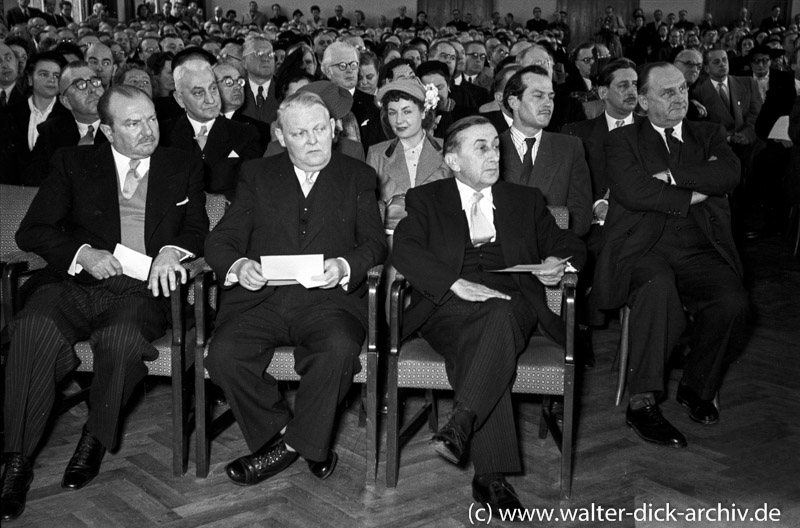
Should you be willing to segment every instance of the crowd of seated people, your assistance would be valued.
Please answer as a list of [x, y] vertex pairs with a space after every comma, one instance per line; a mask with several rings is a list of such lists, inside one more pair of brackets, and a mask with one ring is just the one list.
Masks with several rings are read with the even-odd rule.
[[[266, 14], [254, 0], [243, 14], [216, 4], [208, 16], [193, 2], [141, 3], [129, 21], [115, 20], [98, 1], [83, 21], [75, 20], [69, 0], [44, 0], [42, 11], [19, 0], [0, 21], [0, 183], [42, 188], [17, 235], [19, 247], [39, 253], [49, 263], [38, 286], [12, 324], [5, 401], [6, 433], [2, 520], [21, 516], [33, 475], [32, 462], [58, 382], [74, 367], [71, 344], [90, 337], [96, 353], [92, 411], [61, 485], [81, 489], [98, 474], [104, 453], [118, 444], [120, 413], [153, 350], [147, 344], [168, 324], [161, 301], [184, 275], [180, 261], [204, 254], [225, 287], [207, 366], [213, 380], [222, 387], [252, 452], [228, 464], [226, 472], [236, 485], [256, 485], [303, 456], [316, 477], [332, 474], [338, 458], [330, 448], [336, 405], [350, 386], [364, 334], [364, 276], [370, 266], [390, 261], [422, 295], [408, 310], [422, 317], [415, 328], [445, 357], [456, 392], [453, 414], [430, 443], [444, 459], [460, 464], [473, 446], [475, 500], [501, 508], [519, 507], [519, 499], [503, 474], [520, 470], [515, 445], [497, 439], [513, 433], [509, 387], [515, 359], [535, 327], [552, 323], [538, 309], [542, 286], [557, 284], [567, 267], [559, 258], [571, 256], [582, 282], [578, 362], [592, 368], [591, 330], [622, 305], [632, 308], [627, 423], [644, 441], [685, 448], [688, 439], [660, 414], [666, 366], [691, 314], [691, 344], [676, 397], [700, 425], [719, 422], [716, 400], [727, 360], [741, 345], [747, 306], [734, 239], [766, 235], [786, 228], [789, 206], [800, 201], [800, 14], [788, 23], [778, 7], [756, 25], [745, 8], [725, 27], [709, 12], [695, 23], [687, 14], [634, 11], [628, 21], [609, 6], [597, 22], [593, 39], [578, 43], [563, 10], [548, 21], [537, 6], [525, 25], [497, 12], [482, 24], [456, 9], [442, 27], [433, 26], [423, 12], [370, 23], [364, 12], [336, 7], [327, 19], [316, 5], [307, 14], [274, 3]], [[261, 275], [257, 254], [322, 253], [326, 259], [317, 290], [270, 287]], [[303, 377], [293, 414], [264, 372], [274, 345], [296, 344]], [[511, 246], [553, 265], [549, 274], [518, 281], [483, 273], [482, 259], [500, 268], [512, 264]], [[120, 242], [155, 259], [148, 281], [131, 282], [111, 251]], [[168, 175], [181, 190], [154, 235], [149, 226], [151, 195]], [[202, 191], [226, 195], [229, 209], [218, 227], [208, 236]], [[449, 231], [465, 249], [452, 263], [432, 241]], [[568, 208], [570, 227], [562, 233], [551, 224], [544, 205]], [[86, 210], [101, 196], [110, 223], [98, 226]], [[117, 186], [77, 180], [104, 169]], [[476, 337], [505, 335], [502, 352]], [[485, 383], [488, 372], [499, 386], [475, 392], [470, 383]], [[454, 225], [437, 215], [444, 207], [462, 215]], [[501, 374], [484, 356], [488, 348], [505, 367]], [[458, 327], [468, 325], [476, 343], [459, 336]], [[531, 222], [522, 234], [511, 228], [514, 222]], [[378, 216], [378, 200], [386, 206], [384, 224]], [[326, 213], [342, 222], [320, 224]], [[34, 363], [29, 350], [45, 351]]]

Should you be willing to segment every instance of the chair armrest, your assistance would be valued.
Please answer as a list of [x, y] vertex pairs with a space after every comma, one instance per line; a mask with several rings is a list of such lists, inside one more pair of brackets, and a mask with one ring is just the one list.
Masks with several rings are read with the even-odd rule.
[[[209, 337], [210, 329], [209, 318], [210, 308], [209, 289], [216, 275], [210, 269], [203, 269], [195, 279], [193, 284], [195, 295], [194, 309], [195, 313], [196, 337], [196, 345], [199, 349], [203, 349]], [[204, 264], [207, 268], [207, 264]]]
[[409, 284], [401, 273], [397, 272], [395, 279], [390, 290], [390, 340], [389, 355], [395, 355], [399, 354], [400, 344], [402, 334], [401, 332], [403, 321], [403, 309], [406, 290]]
[[4, 323], [7, 329], [19, 307], [19, 302], [17, 293], [19, 280], [19, 276], [28, 270], [28, 261], [23, 261], [7, 262], [2, 263], [2, 284], [0, 288], [2, 288], [2, 309], [5, 320]]
[[383, 272], [383, 265], [381, 264], [371, 267], [367, 274], [368, 296], [368, 309], [367, 348], [368, 354], [377, 354], [378, 350], [378, 326], [377, 321], [378, 315], [378, 294]]
[[183, 264], [187, 271], [189, 275], [189, 280], [194, 279], [198, 275], [204, 271], [210, 269], [206, 263], [204, 258], [201, 257], [188, 262]]
[[565, 364], [574, 364], [575, 331], [576, 325], [576, 315], [575, 311], [576, 293], [576, 289], [578, 278], [576, 273], [565, 273], [562, 279], [563, 303], [562, 310], [562, 314], [565, 320], [566, 332]]

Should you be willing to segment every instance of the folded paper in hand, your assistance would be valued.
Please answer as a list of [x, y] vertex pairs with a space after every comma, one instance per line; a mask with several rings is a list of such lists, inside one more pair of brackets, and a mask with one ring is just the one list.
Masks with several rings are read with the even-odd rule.
[[771, 130], [768, 136], [768, 139], [779, 140], [791, 140], [788, 133], [790, 120], [788, 115], [784, 115], [779, 117], [776, 121]]
[[300, 284], [307, 288], [312, 288], [324, 285], [324, 281], [312, 280], [312, 277], [322, 276], [324, 272], [323, 254], [312, 254], [310, 255], [283, 255], [261, 256], [262, 277], [268, 281], [267, 286], [278, 286]]
[[494, 272], [509, 273], [530, 273], [537, 274], [548, 273], [558, 266], [568, 261], [572, 257], [567, 257], [559, 260], [538, 264], [521, 264], [499, 270], [490, 270]]
[[117, 243], [113, 255], [120, 263], [123, 269], [123, 274], [139, 280], [146, 281], [148, 277], [153, 258]]

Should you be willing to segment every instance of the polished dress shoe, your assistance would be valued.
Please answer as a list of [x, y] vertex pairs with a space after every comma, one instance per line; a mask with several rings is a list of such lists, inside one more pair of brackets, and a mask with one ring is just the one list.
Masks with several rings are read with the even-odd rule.
[[308, 467], [313, 475], [320, 479], [325, 480], [333, 473], [338, 460], [338, 456], [335, 451], [329, 450], [326, 460], [322, 461], [315, 461], [307, 460]]
[[494, 517], [498, 519], [498, 512], [503, 511], [510, 513], [514, 510], [523, 508], [514, 489], [506, 480], [502, 475], [492, 480], [484, 485], [476, 475], [472, 482], [473, 496], [474, 500], [483, 504], [485, 508], [490, 508]]
[[434, 434], [430, 442], [436, 452], [445, 459], [454, 464], [460, 464], [462, 461], [469, 447], [469, 434], [457, 423], [455, 414], [438, 432]]
[[294, 451], [289, 451], [282, 438], [276, 443], [267, 445], [255, 453], [240, 458], [226, 465], [226, 473], [235, 484], [243, 486], [250, 486], [261, 482], [279, 473], [291, 465], [298, 458], [298, 453]]
[[719, 422], [719, 412], [713, 400], [703, 400], [692, 388], [687, 385], [680, 383], [677, 390], [676, 397], [677, 402], [689, 409], [689, 417], [694, 421], [706, 425], [711, 425]]
[[657, 444], [678, 448], [685, 447], [688, 445], [685, 436], [665, 419], [657, 405], [653, 403], [634, 411], [629, 405], [626, 412], [626, 423], [644, 440]]
[[2, 488], [2, 500], [0, 506], [0, 518], [3, 522], [18, 518], [23, 513], [26, 503], [26, 496], [33, 478], [33, 471], [30, 458], [18, 453], [10, 453], [6, 455], [5, 471], [3, 475]]
[[105, 454], [106, 450], [99, 440], [91, 434], [84, 425], [82, 435], [74, 453], [66, 468], [61, 484], [62, 488], [77, 490], [82, 488], [90, 482], [99, 472], [102, 461]]

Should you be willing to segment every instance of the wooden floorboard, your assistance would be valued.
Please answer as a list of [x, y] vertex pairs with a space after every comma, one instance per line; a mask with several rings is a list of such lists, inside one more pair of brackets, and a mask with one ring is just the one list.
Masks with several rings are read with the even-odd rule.
[[[595, 521], [531, 522], [526, 526], [712, 527], [800, 526], [800, 294], [800, 260], [790, 257], [787, 240], [778, 237], [750, 243], [742, 249], [753, 308], [746, 349], [732, 362], [721, 390], [722, 421], [708, 428], [694, 423], [673, 397], [681, 372], [670, 373], [670, 398], [661, 405], [664, 413], [689, 439], [688, 449], [665, 449], [644, 443], [624, 424], [624, 407], [613, 407], [616, 373], [613, 363], [620, 328], [617, 321], [595, 333], [596, 368], [581, 373], [571, 501], [559, 500], [559, 452], [551, 438], [538, 439], [539, 398], [515, 396], [525, 474], [510, 476], [525, 506], [541, 508], [590, 508], [594, 505], [632, 510], [647, 504], [683, 509], [728, 507], [781, 509], [781, 523], [724, 520], [714, 523], [664, 522], [626, 518], [612, 524]], [[457, 527], [470, 525], [471, 471], [444, 463], [428, 447], [428, 427], [423, 427], [403, 448], [397, 489], [386, 489], [382, 448], [378, 481], [365, 483], [365, 431], [359, 427], [356, 405], [344, 411], [334, 446], [340, 457], [336, 471], [326, 482], [313, 478], [302, 459], [276, 477], [255, 487], [236, 487], [225, 477], [224, 464], [248, 451], [236, 423], [213, 441], [211, 471], [207, 480], [194, 477], [194, 450], [186, 476], [172, 476], [170, 385], [161, 380], [149, 377], [127, 416], [120, 450], [106, 456], [101, 473], [87, 488], [73, 493], [60, 488], [61, 475], [79, 436], [84, 419], [67, 412], [58, 418], [37, 460], [26, 513], [9, 527], [98, 527], [233, 528], [244, 527]], [[407, 400], [406, 413], [410, 414], [423, 400], [414, 394]], [[442, 394], [439, 407], [442, 419], [450, 405], [449, 394]], [[504, 526], [495, 518], [491, 525]]]

